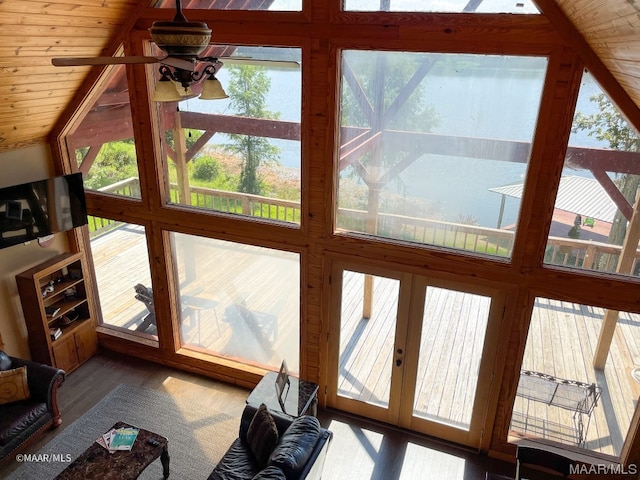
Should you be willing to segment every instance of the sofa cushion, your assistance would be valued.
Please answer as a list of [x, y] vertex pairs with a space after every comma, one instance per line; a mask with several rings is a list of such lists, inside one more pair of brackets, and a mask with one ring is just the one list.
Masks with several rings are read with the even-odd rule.
[[287, 480], [285, 475], [283, 471], [277, 467], [273, 466], [268, 466], [253, 477], [251, 480]]
[[0, 446], [6, 445], [16, 437], [20, 435], [45, 416], [50, 417], [46, 402], [38, 402], [30, 399], [3, 405], [0, 417]]
[[27, 370], [26, 365], [15, 369], [0, 371], [0, 405], [28, 399], [31, 395], [29, 390], [27, 378]]
[[249, 480], [260, 471], [255, 459], [248, 446], [242, 442], [238, 437], [236, 439], [218, 463], [208, 478], [208, 480]]
[[317, 418], [310, 416], [303, 416], [295, 419], [281, 437], [268, 462], [269, 466], [276, 466], [284, 472], [287, 478], [296, 478], [300, 471], [303, 470], [307, 461], [311, 455], [312, 451], [320, 436], [320, 425]]
[[0, 371], [4, 371], [10, 369], [12, 365], [12, 361], [11, 359], [4, 351], [0, 350]]
[[256, 412], [248, 428], [246, 439], [248, 445], [256, 459], [258, 465], [262, 468], [266, 466], [270, 456], [278, 442], [278, 431], [274, 420], [265, 404], [261, 404]]

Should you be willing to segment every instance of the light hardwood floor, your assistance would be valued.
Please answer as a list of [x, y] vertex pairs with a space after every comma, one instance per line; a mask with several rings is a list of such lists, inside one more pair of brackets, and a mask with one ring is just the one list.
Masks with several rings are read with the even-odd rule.
[[[332, 430], [334, 435], [325, 465], [323, 480], [382, 480], [435, 478], [439, 480], [470, 480], [483, 479], [487, 469], [501, 473], [513, 473], [512, 466], [445, 443], [432, 441], [426, 437], [391, 428], [332, 411], [321, 409], [318, 415], [322, 424]], [[61, 432], [94, 405], [107, 393], [119, 384], [130, 384], [163, 391], [175, 397], [191, 398], [198, 403], [239, 418], [245, 403], [249, 390], [137, 359], [121, 357], [115, 354], [104, 352], [95, 357], [68, 376], [59, 393], [59, 401], [62, 413], [63, 423], [60, 428], [47, 432], [26, 451], [33, 453]], [[0, 468], [0, 479], [20, 465], [14, 461]], [[202, 480], [206, 479], [210, 472], [202, 472]], [[178, 480], [199, 480], [195, 479], [173, 479]]]

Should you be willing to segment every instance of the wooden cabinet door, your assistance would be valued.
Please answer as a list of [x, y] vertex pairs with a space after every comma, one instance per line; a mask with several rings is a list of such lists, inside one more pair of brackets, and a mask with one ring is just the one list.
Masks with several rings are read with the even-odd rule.
[[74, 341], [74, 336], [69, 336], [56, 340], [53, 344], [53, 353], [56, 367], [64, 370], [68, 373], [79, 366], [75, 340]]
[[97, 351], [97, 338], [96, 333], [89, 321], [84, 323], [87, 323], [74, 334], [77, 355], [78, 363], [83, 363], [94, 355]]

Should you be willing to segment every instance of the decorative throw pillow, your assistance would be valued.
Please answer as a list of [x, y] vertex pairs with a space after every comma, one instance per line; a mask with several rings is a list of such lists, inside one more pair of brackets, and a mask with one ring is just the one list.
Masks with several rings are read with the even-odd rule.
[[264, 468], [266, 466], [270, 456], [278, 442], [278, 431], [274, 420], [265, 404], [261, 404], [250, 423], [247, 432], [246, 438], [247, 444], [252, 452], [260, 468]]
[[26, 366], [25, 366], [10, 370], [0, 371], [0, 404], [4, 404], [26, 399], [30, 398], [30, 392], [28, 387]]

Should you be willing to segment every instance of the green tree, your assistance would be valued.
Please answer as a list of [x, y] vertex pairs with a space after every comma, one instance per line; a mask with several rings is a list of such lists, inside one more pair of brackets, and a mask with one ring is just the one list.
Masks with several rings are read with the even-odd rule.
[[[587, 115], [577, 112], [574, 119], [573, 128], [574, 133], [580, 130], [588, 130], [588, 135], [608, 144], [609, 148], [622, 151], [640, 151], [640, 139], [636, 130], [631, 127], [622, 116], [617, 109], [603, 93], [599, 93], [590, 97], [591, 101], [598, 105], [598, 113]], [[634, 203], [636, 193], [640, 184], [640, 176], [632, 174], [617, 174], [614, 180], [622, 194], [630, 204]], [[608, 240], [610, 244], [622, 245], [626, 234], [627, 220], [618, 209], [615, 216]]]
[[[343, 62], [344, 78], [341, 99], [341, 124], [346, 127], [361, 127], [376, 132], [390, 129], [412, 132], [429, 132], [441, 122], [434, 105], [427, 103], [424, 80], [416, 83], [410, 93], [406, 92], [407, 85], [412, 83], [414, 76], [432, 60], [413, 53], [388, 52], [349, 51], [344, 53]], [[373, 172], [382, 177], [396, 165], [400, 164], [413, 153], [412, 145], [387, 147], [383, 142], [382, 148], [364, 149], [358, 161], [366, 167], [371, 181]], [[394, 206], [381, 199], [380, 208], [388, 211], [393, 208], [395, 213], [416, 214], [418, 210], [408, 200], [404, 195], [405, 186], [400, 176], [396, 175], [391, 179], [386, 179], [385, 182], [393, 182], [396, 191], [399, 196]], [[425, 214], [433, 217], [437, 208], [433, 202], [421, 200], [424, 205], [420, 210], [431, 213]], [[343, 177], [347, 176], [358, 181], [362, 174], [356, 169], [351, 168], [340, 173]], [[369, 201], [370, 190], [366, 196], [360, 196], [360, 203], [356, 208], [366, 209]], [[341, 206], [345, 206], [347, 188], [341, 192]], [[407, 95], [403, 102], [399, 96]]]
[[216, 159], [210, 156], [200, 155], [192, 161], [192, 177], [197, 180], [210, 182], [216, 178], [220, 173], [220, 164]]
[[116, 141], [103, 144], [85, 180], [85, 187], [91, 189], [97, 189], [131, 177], [138, 178], [135, 146], [132, 141]]
[[[200, 130], [192, 129], [185, 129], [185, 140], [186, 148], [188, 149], [195, 144], [198, 139], [202, 136], [204, 132]], [[168, 130], [165, 132], [167, 144], [174, 148], [174, 134], [173, 130]]]
[[[266, 96], [269, 91], [271, 82], [264, 67], [251, 65], [233, 65], [229, 67], [230, 79], [227, 89], [230, 99], [230, 106], [236, 114], [247, 117], [266, 119], [279, 119], [279, 114], [266, 109]], [[264, 164], [278, 161], [279, 149], [269, 143], [268, 138], [249, 135], [229, 134], [231, 141], [227, 149], [243, 158], [238, 188], [239, 192], [254, 194], [261, 194], [264, 190], [264, 183], [259, 174], [259, 167]]]

